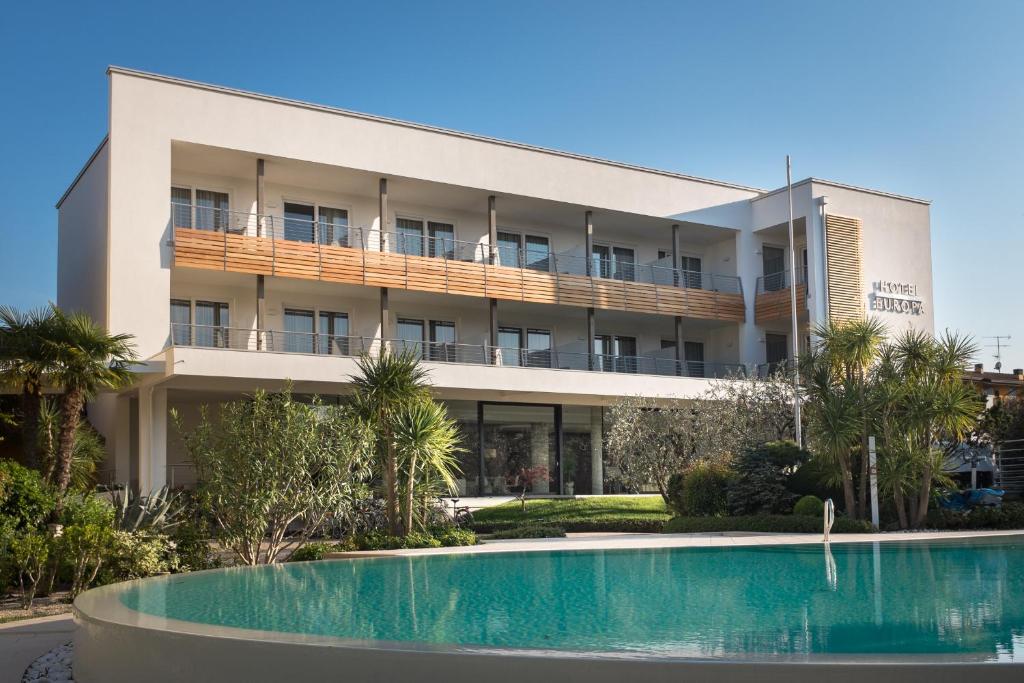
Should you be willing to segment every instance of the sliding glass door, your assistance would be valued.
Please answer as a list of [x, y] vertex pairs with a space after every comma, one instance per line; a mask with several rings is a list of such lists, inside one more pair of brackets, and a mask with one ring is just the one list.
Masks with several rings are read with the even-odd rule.
[[202, 301], [195, 301], [195, 345], [207, 347], [228, 348], [230, 343], [229, 334], [229, 315], [228, 304], [220, 302]]
[[289, 309], [285, 308], [284, 313], [284, 351], [294, 353], [314, 353], [314, 314], [313, 310]]

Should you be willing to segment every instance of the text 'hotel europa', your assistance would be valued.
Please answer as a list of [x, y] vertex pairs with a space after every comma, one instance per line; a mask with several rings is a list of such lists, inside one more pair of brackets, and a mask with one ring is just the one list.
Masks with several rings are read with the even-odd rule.
[[875, 311], [916, 315], [921, 315], [924, 311], [923, 301], [918, 296], [917, 285], [911, 283], [879, 280], [873, 283], [873, 290], [870, 295], [871, 303], [870, 308]]

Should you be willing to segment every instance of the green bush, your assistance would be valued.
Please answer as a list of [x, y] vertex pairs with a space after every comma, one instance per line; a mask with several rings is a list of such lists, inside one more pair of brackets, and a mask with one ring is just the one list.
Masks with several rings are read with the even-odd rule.
[[538, 525], [540, 524], [518, 527], [494, 533], [491, 538], [496, 540], [515, 539], [556, 538], [561, 538], [566, 536], [566, 530], [560, 526], [550, 525]]
[[323, 541], [315, 541], [313, 542], [308, 542], [293, 552], [288, 558], [288, 562], [297, 562], [322, 560], [326, 553], [335, 552], [336, 544]]
[[56, 495], [37, 470], [26, 468], [11, 460], [0, 460], [0, 518], [10, 519], [15, 529], [20, 530], [35, 528], [42, 524], [55, 508], [56, 502]]
[[686, 476], [683, 472], [671, 475], [667, 483], [666, 491], [668, 507], [677, 514], [686, 514], [685, 491], [684, 487]]
[[686, 475], [683, 481], [683, 496], [681, 514], [687, 516], [712, 516], [723, 515], [727, 513], [727, 491], [732, 476], [730, 470], [722, 466], [713, 464], [699, 464], [690, 470]]
[[30, 529], [15, 533], [9, 540], [8, 549], [4, 557], [4, 563], [10, 565], [6, 573], [11, 576], [17, 585], [22, 607], [26, 609], [31, 607], [39, 585], [46, 573], [47, 561], [52, 551], [52, 539], [45, 533]]
[[475, 545], [479, 542], [476, 535], [472, 530], [451, 526], [432, 529], [431, 532], [440, 543], [442, 547], [468, 546]]
[[60, 556], [68, 565], [71, 576], [70, 596], [73, 598], [94, 583], [104, 562], [110, 558], [111, 549], [114, 543], [114, 533], [109, 524], [99, 524], [87, 522], [80, 522], [65, 526], [58, 540]]
[[822, 516], [824, 513], [824, 502], [816, 496], [812, 495], [805, 495], [797, 501], [793, 509], [793, 514], [803, 516]]
[[788, 477], [798, 467], [809, 459], [809, 454], [792, 441], [778, 441], [767, 443], [743, 452], [735, 463], [736, 476], [728, 488], [728, 508], [733, 515], [761, 515], [782, 514], [791, 511], [794, 496], [786, 487]]
[[955, 511], [942, 508], [937, 508], [929, 510], [926, 521], [927, 527], [936, 529], [951, 530], [974, 529], [1024, 529], [1024, 503], [1008, 502], [997, 508], [980, 507], [967, 511]]
[[104, 555], [97, 581], [102, 584], [147, 577], [177, 571], [179, 567], [175, 544], [165, 535], [114, 530], [111, 535], [109, 547]]
[[[823, 531], [821, 518], [795, 515], [755, 515], [749, 516], [715, 517], [676, 517], [665, 523], [664, 533], [755, 532], [798, 533], [819, 533]], [[868, 533], [873, 531], [871, 524], [863, 520], [855, 520], [844, 517], [837, 517], [831, 533]]]
[[177, 555], [178, 571], [183, 572], [204, 570], [218, 567], [222, 564], [219, 558], [213, 553], [208, 540], [210, 535], [205, 524], [185, 521], [174, 528], [171, 538], [175, 545], [175, 551]]

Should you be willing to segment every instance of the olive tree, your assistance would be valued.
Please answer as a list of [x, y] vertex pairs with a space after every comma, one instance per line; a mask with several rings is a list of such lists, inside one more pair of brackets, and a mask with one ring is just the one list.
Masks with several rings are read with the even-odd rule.
[[251, 398], [222, 404], [214, 415], [204, 406], [197, 427], [188, 431], [177, 414], [172, 415], [199, 475], [201, 499], [215, 520], [221, 542], [232, 550], [241, 562], [248, 565], [275, 563], [282, 551], [301, 547], [331, 516], [343, 514], [360, 486], [368, 477], [373, 437], [368, 427], [349, 406], [326, 406], [316, 399], [311, 403], [296, 401], [288, 388], [276, 393], [256, 392]]
[[791, 393], [782, 377], [739, 378], [715, 382], [696, 399], [687, 401], [663, 401], [633, 396], [624, 398], [610, 408], [606, 447], [611, 464], [618, 468], [624, 485], [634, 490], [653, 486], [668, 502], [668, 482], [672, 475], [686, 472], [699, 463], [727, 464], [742, 451], [763, 442], [785, 438], [792, 433]]

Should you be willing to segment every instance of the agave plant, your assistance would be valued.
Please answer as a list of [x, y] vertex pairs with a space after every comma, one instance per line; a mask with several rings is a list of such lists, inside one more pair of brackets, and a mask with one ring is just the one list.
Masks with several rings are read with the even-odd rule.
[[112, 499], [115, 515], [115, 525], [119, 530], [130, 532], [147, 531], [157, 533], [163, 533], [182, 522], [183, 505], [178, 504], [179, 496], [165, 486], [147, 496], [139, 495], [128, 489], [124, 495], [119, 491], [113, 492]]

